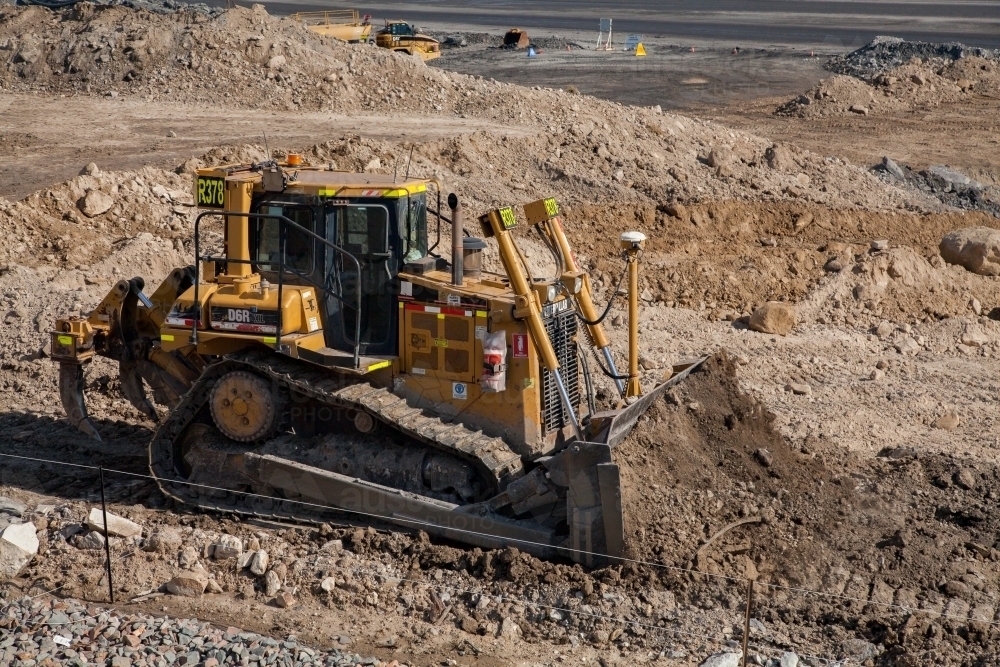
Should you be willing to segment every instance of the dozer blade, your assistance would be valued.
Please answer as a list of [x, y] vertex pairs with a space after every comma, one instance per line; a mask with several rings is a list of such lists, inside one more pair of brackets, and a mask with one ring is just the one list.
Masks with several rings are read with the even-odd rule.
[[69, 421], [81, 431], [86, 434], [91, 436], [100, 442], [101, 438], [94, 424], [89, 417], [87, 412], [83, 390], [84, 386], [84, 375], [82, 365], [71, 363], [60, 363], [59, 385], [61, 401]]
[[598, 429], [600, 434], [595, 440], [606, 443], [613, 449], [627, 437], [639, 418], [648, 410], [652, 403], [662, 397], [667, 389], [678, 384], [704, 363], [707, 357], [703, 357], [694, 361], [682, 363], [674, 366], [672, 376], [649, 393], [642, 396], [632, 404], [623, 409], [598, 413], [593, 416], [592, 422], [599, 424]]
[[120, 361], [119, 370], [122, 392], [130, 403], [154, 422], [159, 422], [159, 418], [153, 405], [147, 397], [142, 377], [139, 372], [136, 361]]

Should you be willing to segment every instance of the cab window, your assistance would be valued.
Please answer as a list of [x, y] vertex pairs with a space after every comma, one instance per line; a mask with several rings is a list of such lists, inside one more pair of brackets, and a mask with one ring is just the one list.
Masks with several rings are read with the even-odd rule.
[[[258, 265], [258, 271], [277, 271], [280, 254], [279, 220], [274, 218], [259, 218], [251, 222], [251, 260], [268, 263]], [[311, 273], [313, 269], [313, 249], [314, 245], [312, 237], [293, 226], [287, 226], [286, 239], [286, 252], [284, 263], [286, 267], [303, 273]], [[265, 204], [257, 210], [261, 214], [287, 217], [301, 227], [311, 232], [316, 232], [312, 209], [304, 207], [273, 204]]]

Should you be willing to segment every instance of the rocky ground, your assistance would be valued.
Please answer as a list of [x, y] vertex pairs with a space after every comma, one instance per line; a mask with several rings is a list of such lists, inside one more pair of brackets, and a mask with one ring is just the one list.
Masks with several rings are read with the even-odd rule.
[[[121, 665], [139, 650], [148, 664], [227, 662], [355, 664], [358, 655], [409, 664], [735, 664], [748, 577], [758, 580], [750, 656], [756, 664], [797, 664], [974, 665], [997, 663], [1000, 596], [996, 417], [1000, 290], [994, 253], [963, 257], [961, 243], [940, 245], [953, 230], [979, 227], [984, 249], [996, 246], [995, 155], [969, 138], [966, 161], [942, 169], [917, 157], [853, 162], [838, 151], [850, 138], [808, 149], [719, 122], [437, 70], [372, 48], [327, 42], [254, 8], [209, 15], [84, 5], [62, 12], [0, 5], [0, 105], [64, 104], [112, 115], [116, 104], [160, 103], [226, 122], [226, 104], [289, 122], [326, 113], [333, 131], [321, 140], [218, 146], [153, 166], [117, 168], [134, 139], [121, 138], [96, 165], [58, 151], [65, 140], [15, 114], [0, 140], [30, 196], [0, 200], [0, 323], [7, 344], [0, 353], [0, 454], [37, 457], [49, 463], [0, 456], [0, 562], [13, 564], [3, 584], [6, 656], [45, 650], [56, 660]], [[413, 148], [412, 174], [438, 177], [474, 211], [554, 195], [563, 203], [570, 239], [605, 303], [622, 269], [614, 238], [628, 227], [650, 236], [642, 267], [644, 383], [652, 384], [677, 360], [724, 350], [650, 411], [615, 457], [623, 468], [629, 555], [639, 562], [593, 570], [507, 551], [485, 552], [432, 542], [424, 536], [344, 526], [290, 526], [189, 512], [170, 503], [143, 474], [150, 427], [120, 394], [115, 366], [98, 360], [88, 372], [88, 402], [105, 442], [91, 442], [61, 420], [54, 365], [44, 356], [48, 327], [57, 316], [89, 311], [115, 280], [142, 274], [150, 287], [191, 255], [193, 167], [300, 150], [310, 160], [344, 169], [392, 173]], [[111, 549], [117, 608], [108, 607], [101, 528], [90, 519], [100, 496], [94, 470], [64, 463], [109, 467]], [[358, 127], [413, 121], [446, 133], [417, 137], [371, 136]], [[996, 109], [976, 88], [941, 102], [952, 113]], [[56, 156], [79, 176], [32, 171], [41, 153]], [[70, 618], [71, 647], [56, 644], [55, 614]], [[621, 303], [610, 316], [616, 350], [625, 349]], [[528, 258], [542, 263], [546, 251], [523, 234]], [[772, 123], [815, 123], [818, 117], [773, 117]], [[760, 308], [770, 302], [774, 320], [762, 328]]]

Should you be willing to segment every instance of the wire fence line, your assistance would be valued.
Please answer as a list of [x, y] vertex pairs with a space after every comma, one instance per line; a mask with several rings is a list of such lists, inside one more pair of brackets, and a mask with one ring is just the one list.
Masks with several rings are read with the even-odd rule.
[[[970, 618], [928, 609], [923, 609], [812, 589], [758, 581], [632, 558], [610, 557], [613, 562], [652, 568], [732, 583], [748, 584], [755, 587], [782, 590], [804, 597], [812, 596], [859, 603], [909, 613], [969, 622]], [[690, 633], [677, 629], [616, 617], [542, 604], [525, 599], [511, 597], [509, 601], [532, 607], [545, 608], [561, 612], [662, 632], [670, 632], [715, 642], [717, 638]], [[89, 470], [157, 482], [157, 478], [151, 475], [84, 464], [66, 462], [14, 454], [0, 453], [0, 457], [27, 462]], [[170, 484], [179, 484], [208, 491], [229, 493], [274, 501], [274, 497], [247, 491], [237, 491], [215, 486], [171, 479], [165, 481]], [[564, 552], [608, 558], [604, 554], [566, 547], [556, 546], [506, 537], [508, 542], [552, 548]], [[283, 503], [291, 503], [324, 510], [345, 511], [333, 506], [296, 499], [277, 499]], [[424, 527], [437, 528], [438, 524], [414, 519], [395, 517], [393, 518], [418, 528]], [[373, 513], [351, 510], [349, 514], [384, 521], [386, 517]], [[819, 656], [803, 656], [825, 664], [847, 664], [844, 660], [837, 661]], [[493, 536], [466, 529], [451, 529], [457, 532], [488, 537]], [[426, 586], [436, 586], [427, 582], [396, 577], [401, 581]], [[109, 598], [113, 601], [113, 581], [108, 576]], [[976, 622], [996, 627], [1000, 622], [983, 620]], [[123, 561], [139, 551], [134, 550], [120, 557]], [[750, 629], [748, 624], [744, 631], [744, 638], [749, 639]], [[69, 584], [64, 584], [50, 592], [57, 592]], [[748, 643], [747, 646], [768, 647]], [[242, 513], [234, 508], [234, 514]], [[47, 591], [35, 597], [51, 593]]]

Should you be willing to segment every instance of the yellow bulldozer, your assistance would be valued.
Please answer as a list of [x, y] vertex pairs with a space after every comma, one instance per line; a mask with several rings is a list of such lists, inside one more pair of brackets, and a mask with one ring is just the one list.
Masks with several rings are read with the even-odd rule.
[[[121, 389], [128, 401], [158, 425], [149, 447], [149, 465], [163, 492], [177, 501], [209, 510], [307, 522], [363, 521], [401, 526], [491, 549], [511, 545], [543, 557], [559, 555], [589, 564], [622, 554], [624, 533], [619, 474], [611, 454], [653, 400], [692, 370], [698, 362], [675, 367], [673, 376], [643, 396], [639, 387], [637, 277], [644, 237], [636, 231], [622, 234], [622, 252], [629, 273], [630, 347], [628, 372], [619, 376], [605, 330], [592, 300], [589, 278], [575, 263], [553, 198], [524, 205], [523, 220], [540, 234], [555, 262], [554, 276], [534, 277], [513, 233], [522, 222], [511, 207], [489, 211], [476, 220], [482, 238], [468, 234], [459, 197], [449, 193], [445, 212], [437, 181], [335, 171], [311, 165], [294, 153], [284, 160], [198, 169], [195, 188], [194, 265], [175, 269], [149, 297], [140, 278], [121, 280], [89, 316], [58, 319], [52, 334], [52, 359], [60, 364], [60, 393], [69, 421], [99, 440], [99, 426], [88, 416], [84, 395], [86, 366], [97, 354], [119, 362]], [[614, 381], [621, 395], [617, 410], [597, 411], [587, 352]], [[483, 271], [484, 239], [494, 239], [503, 273]], [[224, 231], [222, 249], [206, 250], [202, 237], [213, 222]], [[440, 255], [443, 223], [451, 226], [451, 259]], [[429, 219], [436, 222], [436, 241], [431, 245]]]
[[438, 58], [441, 54], [439, 41], [429, 36], [419, 32], [415, 26], [404, 21], [399, 20], [387, 21], [384, 28], [376, 33], [376, 46], [421, 57], [425, 61]]

